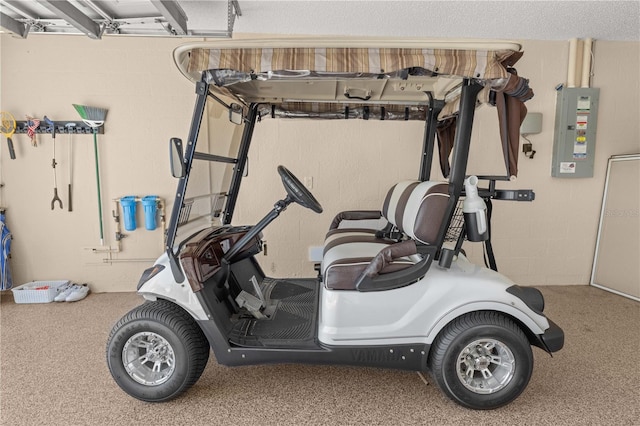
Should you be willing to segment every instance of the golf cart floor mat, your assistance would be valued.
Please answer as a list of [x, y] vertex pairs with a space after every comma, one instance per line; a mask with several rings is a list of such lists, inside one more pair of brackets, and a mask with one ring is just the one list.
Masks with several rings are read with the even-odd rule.
[[270, 303], [277, 303], [277, 307], [271, 317], [262, 319], [250, 318], [243, 318], [236, 323], [229, 334], [229, 342], [238, 346], [255, 347], [278, 347], [317, 348], [315, 337], [317, 315], [319, 283], [316, 279], [279, 280], [265, 277], [262, 287], [265, 298]]

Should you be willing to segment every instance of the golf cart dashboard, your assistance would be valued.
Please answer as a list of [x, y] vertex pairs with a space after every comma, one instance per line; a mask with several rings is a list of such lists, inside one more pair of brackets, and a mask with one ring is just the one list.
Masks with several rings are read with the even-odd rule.
[[[224, 257], [235, 244], [250, 230], [252, 226], [223, 226], [210, 228], [197, 234], [186, 243], [180, 252], [180, 260], [192, 289], [197, 292], [202, 289], [205, 282], [219, 271], [224, 266]], [[262, 250], [261, 233], [244, 246], [238, 255], [234, 256], [233, 260], [237, 261], [256, 254]]]

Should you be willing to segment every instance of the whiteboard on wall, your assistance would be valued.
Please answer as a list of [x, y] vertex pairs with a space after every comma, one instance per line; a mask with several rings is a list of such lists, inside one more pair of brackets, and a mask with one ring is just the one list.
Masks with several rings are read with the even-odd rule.
[[591, 279], [591, 285], [640, 301], [640, 154], [635, 155], [615, 156], [609, 159], [595, 253]]

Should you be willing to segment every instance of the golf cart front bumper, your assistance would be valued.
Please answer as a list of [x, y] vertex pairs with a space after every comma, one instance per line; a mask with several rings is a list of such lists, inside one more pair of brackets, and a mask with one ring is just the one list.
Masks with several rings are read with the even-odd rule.
[[[542, 294], [538, 289], [531, 287], [523, 287], [516, 285], [507, 288], [507, 292], [517, 297], [525, 303], [531, 310], [540, 315], [544, 315], [545, 302]], [[562, 329], [551, 320], [547, 318], [549, 326], [542, 335], [536, 335], [536, 345], [550, 353], [559, 351], [564, 346], [564, 333]]]
[[545, 330], [543, 334], [538, 336], [542, 345], [542, 347], [550, 353], [556, 352], [563, 348], [564, 342], [564, 333], [562, 329], [556, 324], [551, 320], [547, 318], [549, 324], [549, 328]]

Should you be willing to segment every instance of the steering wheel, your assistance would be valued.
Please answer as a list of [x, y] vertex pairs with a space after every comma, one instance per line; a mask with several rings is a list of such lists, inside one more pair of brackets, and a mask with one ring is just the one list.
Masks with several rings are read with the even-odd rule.
[[277, 169], [287, 193], [292, 200], [304, 207], [306, 207], [317, 213], [322, 213], [323, 210], [320, 204], [305, 186], [284, 166], [280, 165]]

